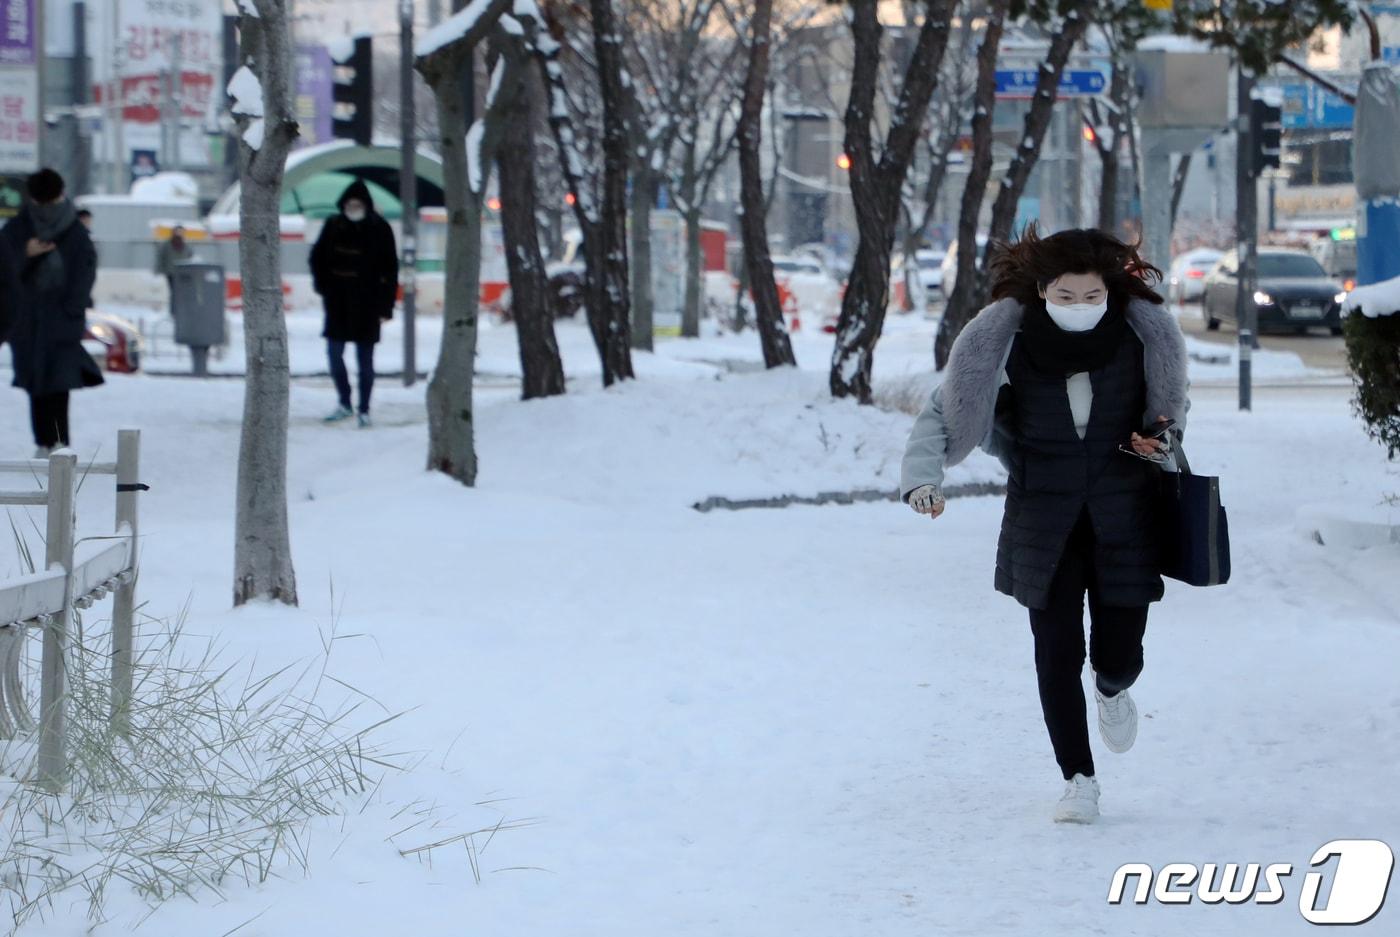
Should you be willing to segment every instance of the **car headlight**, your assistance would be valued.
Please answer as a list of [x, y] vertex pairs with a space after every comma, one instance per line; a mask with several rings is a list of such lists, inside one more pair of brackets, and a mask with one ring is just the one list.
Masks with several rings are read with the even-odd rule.
[[94, 338], [105, 343], [112, 343], [115, 339], [114, 333], [110, 326], [102, 323], [90, 325], [89, 330]]
[[1255, 291], [1253, 294], [1253, 299], [1256, 305], [1263, 306], [1272, 305], [1273, 299], [1267, 292], [1261, 291]]
[[1344, 290], [1337, 293], [1334, 297], [1334, 302], [1341, 306], [1346, 300], [1348, 295], [1347, 291]]

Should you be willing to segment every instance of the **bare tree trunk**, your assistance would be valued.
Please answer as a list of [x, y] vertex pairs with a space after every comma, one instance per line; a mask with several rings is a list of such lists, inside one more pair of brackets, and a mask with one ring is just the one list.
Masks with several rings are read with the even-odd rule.
[[631, 348], [649, 351], [653, 350], [653, 325], [654, 299], [652, 287], [651, 214], [657, 194], [659, 179], [649, 167], [636, 166], [633, 173], [630, 197], [630, 274], [632, 289], [632, 335]]
[[878, 21], [876, 0], [861, 0], [852, 5], [851, 22], [855, 53], [851, 90], [845, 121], [845, 150], [851, 161], [850, 182], [859, 235], [856, 257], [842, 301], [829, 380], [831, 392], [838, 397], [855, 396], [861, 404], [871, 403], [874, 349], [881, 332], [889, 298], [889, 271], [902, 189], [937, 81], [949, 37], [949, 27], [956, 4], [953, 0], [925, 0], [924, 21], [905, 74], [883, 150], [876, 160], [871, 127], [879, 71], [881, 27]]
[[738, 130], [742, 215], [741, 224], [745, 262], [766, 368], [796, 364], [790, 340], [785, 328], [768, 242], [766, 223], [767, 209], [761, 167], [762, 116], [770, 61], [772, 0], [755, 0], [750, 21], [751, 45]]
[[[465, 70], [472, 67], [472, 52], [511, 4], [511, 0], [495, 0], [460, 38], [417, 59], [415, 66], [435, 94], [448, 226], [445, 256], [445, 282], [443, 334], [437, 363], [427, 390], [429, 434], [428, 469], [444, 473], [465, 485], [474, 485], [478, 464], [475, 447], [472, 398], [478, 318], [481, 250], [481, 192], [472, 186], [467, 150], [467, 104], [464, 85]], [[489, 164], [488, 149], [483, 140], [478, 159], [483, 177]], [[453, 3], [460, 12], [462, 0]]]
[[[993, 205], [988, 248], [993, 240], [1007, 240], [1011, 235], [1019, 200], [1039, 158], [1041, 147], [1052, 118], [1060, 80], [1069, 56], [1089, 25], [1088, 14], [1092, 4], [1080, 0], [1067, 14], [1058, 31], [1052, 36], [1046, 56], [1039, 69], [1036, 92], [1026, 116], [1021, 140]], [[979, 303], [985, 298], [986, 284], [979, 284], [977, 299]]]
[[602, 201], [597, 250], [604, 275], [601, 294], [593, 298], [605, 302], [607, 328], [602, 338], [607, 349], [604, 373], [605, 385], [612, 379], [629, 379], [634, 377], [630, 353], [631, 335], [629, 273], [626, 232], [627, 216], [626, 190], [628, 173], [626, 107], [622, 77], [621, 37], [611, 0], [590, 0], [595, 53], [602, 100], [603, 138], [602, 147], [604, 160]]
[[993, 118], [995, 102], [997, 56], [1010, 0], [991, 0], [986, 11], [986, 27], [977, 54], [977, 75], [972, 123], [973, 146], [969, 161], [969, 171], [962, 195], [959, 218], [956, 280], [937, 332], [934, 349], [936, 367], [941, 370], [945, 365], [954, 339], [975, 313], [972, 300], [976, 290], [977, 250], [976, 237], [982, 204], [991, 173]]
[[1182, 153], [1175, 169], [1170, 207], [1170, 218], [1172, 227], [1175, 227], [1179, 207], [1192, 162], [1193, 152]]
[[970, 308], [950, 309], [954, 322], [964, 322], [986, 303], [990, 289], [987, 273], [987, 257], [997, 242], [1008, 240], [1011, 236], [1020, 197], [1038, 160], [1042, 143], [1052, 117], [1060, 79], [1069, 56], [1088, 26], [1089, 0], [1079, 0], [1066, 14], [1057, 32], [1052, 36], [1046, 56], [1038, 72], [1037, 88], [1026, 116], [1020, 142], [993, 204], [986, 248], [974, 276], [970, 295], [954, 297]]
[[243, 57], [261, 84], [260, 114], [240, 114], [239, 174], [241, 187], [239, 252], [244, 288], [243, 316], [247, 369], [238, 469], [233, 602], [237, 606], [262, 597], [296, 606], [297, 593], [289, 539], [286, 478], [289, 393], [289, 357], [281, 284], [280, 198], [287, 154], [298, 133], [291, 93], [294, 65], [284, 1], [255, 0], [256, 16], [245, 12], [240, 18]]
[[[565, 393], [565, 377], [554, 328], [554, 308], [538, 235], [536, 197], [533, 96], [527, 83], [538, 79], [523, 70], [511, 110], [505, 125], [497, 158], [502, 224], [511, 291], [511, 307], [516, 327], [522, 371], [522, 400]], [[509, 50], [500, 50], [500, 55], [514, 54]]]
[[681, 337], [696, 338], [700, 335], [701, 308], [703, 302], [704, 262], [702, 244], [702, 210], [697, 207], [688, 207], [684, 214], [686, 246], [686, 277], [681, 326]]
[[444, 169], [444, 195], [448, 219], [445, 258], [443, 333], [438, 358], [427, 392], [429, 435], [428, 469], [441, 472], [468, 486], [474, 485], [478, 466], [473, 427], [473, 388], [479, 305], [481, 246], [480, 202], [467, 183], [468, 174], [465, 141], [467, 132], [466, 105], [459, 70], [438, 80], [427, 78], [435, 94], [440, 135], [438, 143]]
[[601, 216], [593, 200], [594, 193], [581, 174], [581, 168], [571, 156], [577, 140], [568, 108], [567, 96], [563, 87], [562, 71], [557, 60], [559, 50], [557, 44], [540, 51], [539, 62], [549, 98], [549, 123], [559, 156], [561, 170], [571, 196], [574, 216], [582, 235], [582, 253], [585, 269], [583, 295], [588, 326], [599, 356], [604, 386], [609, 386], [621, 376], [618, 371], [623, 355], [630, 374], [630, 349], [615, 340], [619, 313], [612, 301], [614, 293], [609, 291]]
[[[1116, 57], [1113, 66], [1109, 97], [1112, 109], [1111, 126], [1111, 141], [1107, 144], [1100, 140], [1096, 140], [1096, 148], [1101, 160], [1101, 174], [1099, 198], [1098, 225], [1100, 231], [1117, 236], [1117, 202], [1120, 171], [1120, 149], [1124, 135], [1130, 132], [1127, 122], [1127, 95], [1132, 92], [1129, 84], [1131, 76], [1127, 64]], [[1093, 113], [1098, 114], [1097, 102], [1091, 102]]]

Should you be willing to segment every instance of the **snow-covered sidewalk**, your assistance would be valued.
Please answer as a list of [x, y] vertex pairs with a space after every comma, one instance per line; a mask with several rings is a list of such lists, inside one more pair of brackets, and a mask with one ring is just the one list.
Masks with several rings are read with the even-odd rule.
[[[585, 335], [560, 329], [573, 384], [568, 397], [520, 403], [507, 388], [480, 393], [481, 476], [474, 490], [424, 472], [423, 389], [381, 385], [372, 432], [318, 422], [332, 400], [322, 381], [293, 387], [290, 479], [292, 535], [302, 606], [229, 609], [233, 489], [241, 398], [239, 382], [113, 377], [105, 388], [75, 395], [74, 425], [83, 454], [111, 445], [117, 425], [144, 429], [143, 598], [151, 615], [173, 616], [190, 600], [190, 632], [209, 634], [266, 670], [313, 656], [335, 622], [334, 674], [404, 717], [384, 728], [396, 748], [429, 753], [415, 772], [389, 776], [367, 813], [318, 825], [310, 841], [311, 875], [163, 905], [137, 934], [221, 934], [276, 935], [489, 935], [817, 937], [1093, 933], [1167, 935], [1303, 934], [1296, 901], [1311, 851], [1334, 837], [1380, 838], [1400, 847], [1400, 808], [1391, 789], [1400, 769], [1400, 547], [1325, 548], [1294, 529], [1296, 504], [1324, 498], [1377, 507], [1381, 493], [1400, 491], [1400, 472], [1360, 430], [1341, 388], [1260, 389], [1253, 414], [1237, 413], [1232, 387], [1195, 391], [1187, 445], [1196, 470], [1221, 474], [1235, 554], [1231, 584], [1206, 590], [1173, 583], [1148, 620], [1146, 669], [1134, 692], [1144, 717], [1135, 749], [1116, 757], [1096, 746], [1105, 817], [1092, 828], [1056, 827], [1048, 817], [1062, 786], [1039, 713], [1025, 610], [991, 588], [1000, 498], [956, 499], [935, 523], [893, 503], [698, 513], [694, 501], [895, 486], [909, 416], [829, 399], [822, 367], [830, 337], [803, 337], [800, 372], [735, 373], [739, 342], [671, 343], [637, 359], [641, 380], [604, 391], [593, 384]], [[1286, 900], [1278, 906], [1109, 906], [1105, 900], [1114, 868], [1124, 862], [1293, 862]], [[401, 858], [385, 838], [407, 824], [392, 812], [414, 800], [438, 804], [446, 820], [422, 842], [506, 820], [534, 820], [488, 839], [477, 884], [461, 846], [436, 852], [430, 865]], [[928, 324], [899, 320], [876, 367], [887, 378], [927, 368]], [[27, 415], [22, 394], [0, 388], [0, 441], [26, 456]], [[133, 895], [112, 893], [112, 920], [91, 933], [124, 935], [145, 910]], [[36, 934], [78, 933], [82, 911], [60, 905]], [[978, 453], [949, 482], [998, 478], [996, 462]], [[109, 516], [110, 494], [84, 491], [85, 518]], [[509, 362], [512, 345], [486, 332], [482, 359]], [[1388, 906], [1362, 932], [1393, 933], [1400, 911]], [[16, 562], [0, 551], [0, 577]]]

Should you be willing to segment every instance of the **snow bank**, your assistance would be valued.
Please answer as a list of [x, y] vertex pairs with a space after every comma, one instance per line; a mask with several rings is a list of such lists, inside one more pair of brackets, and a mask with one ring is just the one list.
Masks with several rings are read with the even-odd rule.
[[1214, 51], [1207, 43], [1191, 37], [1168, 34], [1160, 34], [1146, 37], [1137, 44], [1137, 51], [1157, 51], [1183, 53], [1209, 53]]
[[1349, 293], [1343, 304], [1343, 315], [1359, 312], [1365, 316], [1373, 318], [1400, 312], [1400, 276], [1377, 283], [1357, 287]]
[[[1350, 412], [1348, 387], [1258, 388], [1253, 411], [1239, 412], [1234, 387], [1193, 388], [1190, 453], [1197, 470], [1222, 476], [1236, 570], [1230, 585], [1196, 590], [1173, 581], [1150, 613], [1145, 671], [1133, 690], [1143, 722], [1132, 753], [1106, 756], [1090, 726], [1104, 798], [1101, 824], [1070, 830], [1049, 821], [1063, 784], [1044, 732], [1025, 608], [991, 590], [1001, 498], [956, 498], [936, 522], [896, 504], [700, 513], [688, 507], [696, 495], [798, 492], [891, 483], [912, 418], [830, 399], [823, 389], [831, 336], [796, 336], [800, 370], [761, 371], [755, 334], [668, 343], [635, 358], [641, 380], [602, 390], [582, 323], [559, 324], [569, 396], [520, 402], [516, 385], [483, 380], [477, 394], [481, 475], [472, 489], [425, 471], [424, 387], [377, 386], [374, 430], [322, 424], [335, 399], [328, 380], [293, 382], [290, 398], [288, 511], [302, 605], [227, 608], [242, 382], [116, 376], [73, 400], [79, 458], [109, 459], [114, 426], [142, 426], [142, 604], [155, 617], [189, 606], [188, 623], [266, 670], [318, 658], [334, 622], [338, 678], [362, 693], [374, 712], [409, 712], [385, 728], [419, 766], [388, 778], [365, 816], [329, 820], [305, 840], [310, 870], [167, 902], [152, 913], [130, 889], [113, 881], [105, 921], [88, 922], [80, 902], [55, 902], [41, 935], [210, 934], [314, 931], [343, 937], [501, 935], [716, 937], [1112, 934], [1287, 937], [1317, 932], [1297, 915], [1301, 870], [1280, 904], [1107, 905], [1112, 872], [1122, 862], [1289, 862], [1304, 871], [1319, 844], [1348, 835], [1400, 841], [1400, 804], [1392, 793], [1400, 736], [1398, 545], [1346, 552], [1321, 546], [1293, 526], [1298, 491], [1370, 507], [1400, 476]], [[875, 373], [926, 370], [931, 333], [917, 315], [888, 319]], [[384, 839], [419, 819], [413, 804], [440, 804], [455, 820], [410, 834], [415, 843], [508, 825], [415, 862]], [[27, 456], [28, 403], [0, 379], [0, 447]], [[513, 330], [482, 323], [482, 364], [519, 363]], [[81, 518], [110, 518], [111, 491], [89, 483], [79, 493]], [[105, 608], [83, 619], [102, 648]], [[0, 538], [0, 576], [18, 565], [6, 538]], [[1376, 933], [1395, 932], [1393, 906], [1376, 917]], [[304, 317], [311, 353], [320, 316]]]
[[165, 203], [187, 205], [196, 203], [198, 199], [198, 184], [190, 174], [181, 172], [165, 171], [152, 176], [135, 180], [132, 184], [130, 194], [132, 198], [147, 203]]

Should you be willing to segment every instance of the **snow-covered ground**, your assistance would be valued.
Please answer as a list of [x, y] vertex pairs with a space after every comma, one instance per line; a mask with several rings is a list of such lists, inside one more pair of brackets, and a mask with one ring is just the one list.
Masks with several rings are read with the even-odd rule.
[[[383, 729], [396, 749], [427, 753], [415, 772], [389, 775], [366, 813], [318, 823], [308, 845], [311, 874], [163, 904], [136, 933], [276, 935], [695, 935], [1169, 935], [1304, 934], [1296, 904], [1312, 850], [1335, 837], [1379, 838], [1400, 846], [1400, 684], [1400, 545], [1353, 551], [1318, 545], [1293, 525], [1299, 503], [1337, 500], [1400, 520], [1380, 496], [1400, 490], [1400, 473], [1351, 415], [1345, 387], [1261, 387], [1251, 414], [1197, 361], [1188, 446], [1195, 468], [1222, 475], [1235, 557], [1230, 585], [1198, 590], [1173, 582], [1148, 622], [1146, 670], [1134, 691], [1143, 717], [1136, 748], [1117, 757], [1096, 746], [1104, 817], [1097, 826], [1067, 829], [1048, 819], [1062, 786], [1039, 713], [1025, 609], [991, 589], [1000, 498], [956, 499], [935, 523], [893, 503], [698, 513], [690, 505], [709, 495], [744, 497], [894, 486], [910, 415], [831, 400], [824, 387], [831, 337], [805, 333], [796, 340], [800, 371], [760, 372], [755, 335], [666, 342], [636, 360], [641, 379], [603, 391], [584, 329], [560, 325], [570, 395], [521, 403], [505, 379], [479, 390], [480, 481], [470, 490], [424, 471], [423, 389], [380, 384], [373, 431], [319, 423], [334, 401], [325, 379], [298, 380], [292, 394], [289, 505], [301, 606], [229, 609], [233, 491], [241, 400], [239, 381], [113, 376], [104, 388], [75, 395], [73, 420], [80, 453], [110, 452], [116, 426], [143, 428], [143, 598], [151, 615], [174, 617], [189, 600], [189, 632], [217, 636], [229, 660], [256, 655], [261, 670], [312, 657], [335, 622], [334, 674], [403, 717]], [[1293, 862], [1277, 906], [1109, 906], [1105, 900], [1114, 868], [1125, 862]], [[479, 856], [479, 884], [461, 847], [437, 851], [430, 865], [402, 858], [386, 839], [406, 824], [393, 811], [418, 800], [437, 804], [444, 819], [421, 843], [517, 819], [531, 824], [497, 833]], [[932, 322], [913, 316], [892, 318], [875, 366], [882, 383], [927, 373]], [[109, 922], [85, 931], [81, 905], [59, 905], [32, 934], [126, 934], [146, 910], [134, 895], [113, 891]], [[0, 387], [0, 445], [6, 456], [29, 454], [25, 397]], [[505, 378], [519, 368], [509, 327], [483, 329], [480, 368]], [[99, 528], [110, 516], [110, 494], [85, 488], [80, 523]], [[950, 482], [999, 477], [996, 462], [980, 454], [950, 472]], [[297, 315], [294, 356], [319, 354], [315, 316]], [[1362, 932], [1395, 933], [1400, 917], [1393, 901]], [[13, 574], [17, 560], [0, 552], [0, 577]]]

